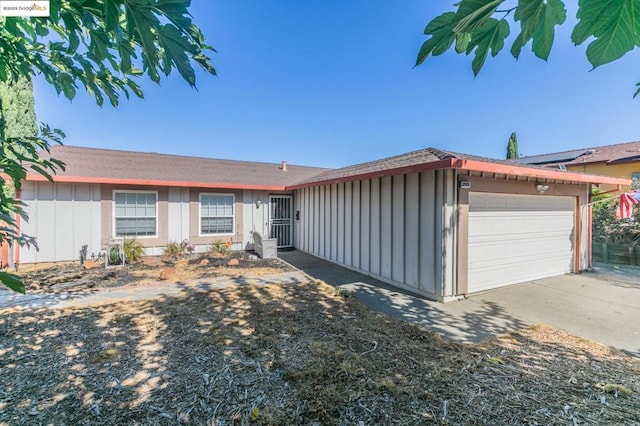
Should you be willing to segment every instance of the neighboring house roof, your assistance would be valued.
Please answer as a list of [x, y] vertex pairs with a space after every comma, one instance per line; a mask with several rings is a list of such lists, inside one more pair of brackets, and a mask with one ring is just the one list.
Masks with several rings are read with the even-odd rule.
[[[574, 172], [565, 172], [540, 166], [518, 164], [511, 161], [499, 160], [428, 148], [378, 160], [337, 169], [328, 169], [291, 165], [287, 165], [287, 172], [283, 171], [280, 164], [215, 159], [67, 146], [53, 146], [51, 156], [66, 163], [66, 170], [58, 172], [53, 179], [58, 182], [74, 182], [169, 186], [184, 186], [214, 188], [272, 190], [290, 190], [324, 184], [343, 182], [447, 168], [573, 182], [621, 185], [629, 185], [631, 180]], [[29, 173], [27, 180], [45, 181], [44, 176]]]
[[559, 152], [519, 158], [513, 161], [524, 164], [535, 164], [551, 166], [560, 164], [571, 165], [577, 165], [599, 163], [613, 164], [640, 161], [640, 141], [637, 141], [597, 147], [585, 148], [577, 150]]
[[365, 179], [431, 170], [448, 168], [473, 171], [532, 177], [532, 178], [551, 179], [573, 182], [622, 185], [628, 185], [630, 180], [576, 172], [567, 172], [555, 170], [540, 166], [519, 164], [509, 160], [499, 160], [430, 148], [416, 151], [383, 159], [355, 165], [333, 170], [329, 170], [288, 187], [288, 189], [294, 189], [318, 185]]
[[[327, 170], [323, 168], [300, 166], [287, 164], [285, 172], [281, 164], [228, 160], [149, 153], [57, 145], [51, 148], [51, 156], [66, 163], [66, 171], [58, 171], [53, 180], [60, 182], [75, 182], [98, 183], [202, 187], [238, 189], [283, 190], [287, 185], [303, 180]], [[27, 180], [45, 180], [42, 176], [30, 173]]]

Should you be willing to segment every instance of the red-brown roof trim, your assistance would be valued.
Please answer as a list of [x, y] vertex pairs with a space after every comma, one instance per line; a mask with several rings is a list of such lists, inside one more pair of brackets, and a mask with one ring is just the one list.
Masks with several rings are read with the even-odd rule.
[[[253, 190], [276, 191], [284, 191], [286, 186], [223, 183], [180, 181], [151, 180], [137, 179], [111, 178], [88, 177], [82, 176], [68, 176], [64, 175], [58, 176], [53, 175], [53, 181], [57, 183], [78, 183], [101, 184], [128, 185], [160, 186], [177, 187], [211, 188], [228, 189], [242, 189]], [[27, 174], [26, 181], [31, 181], [48, 182], [47, 178], [38, 174]]]
[[358, 174], [318, 181], [299, 184], [290, 185], [285, 188], [288, 190], [293, 190], [322, 185], [360, 180], [364, 180], [419, 172], [438, 169], [451, 168], [455, 159], [446, 159], [433, 162], [418, 164], [396, 168]]
[[290, 185], [286, 187], [287, 191], [322, 185], [362, 180], [420, 172], [424, 171], [450, 168], [454, 169], [502, 174], [524, 176], [546, 179], [553, 179], [584, 183], [623, 185], [631, 185], [631, 180], [627, 179], [579, 173], [558, 171], [541, 168], [534, 168], [523, 166], [513, 166], [509, 164], [502, 164], [463, 159], [450, 158], [448, 159], [414, 165], [359, 174], [299, 184]]
[[631, 180], [627, 179], [604, 176], [561, 171], [559, 170], [531, 168], [519, 166], [514, 166], [507, 164], [487, 163], [474, 160], [468, 160], [463, 159], [454, 161], [459, 164], [455, 164], [454, 168], [465, 170], [524, 176], [542, 178], [562, 180], [585, 183], [610, 184], [615, 185], [631, 185]]

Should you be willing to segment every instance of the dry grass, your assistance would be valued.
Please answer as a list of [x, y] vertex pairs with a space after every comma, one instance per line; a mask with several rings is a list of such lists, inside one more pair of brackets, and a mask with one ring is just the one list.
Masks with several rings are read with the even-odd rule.
[[[77, 262], [64, 262], [21, 265], [18, 274], [27, 286], [30, 293], [64, 293], [97, 288], [116, 287], [126, 285], [141, 285], [159, 282], [162, 269], [172, 268], [174, 273], [169, 280], [175, 282], [223, 276], [237, 277], [249, 273], [253, 276], [271, 275], [286, 271], [291, 271], [295, 269], [278, 258], [260, 259], [244, 251], [238, 251], [222, 256], [207, 253], [181, 259], [168, 259], [164, 261], [157, 257], [146, 257], [145, 261], [123, 266], [105, 268], [101, 267], [86, 269]], [[239, 263], [234, 266], [228, 266], [232, 258]], [[147, 265], [146, 261], [154, 261]]]
[[78, 309], [4, 311], [0, 318], [0, 424], [413, 424], [640, 424], [640, 362], [601, 345], [541, 325], [479, 346], [461, 346], [428, 331], [370, 311], [357, 301], [320, 282], [284, 286], [239, 286], [211, 292], [186, 292], [176, 297]]

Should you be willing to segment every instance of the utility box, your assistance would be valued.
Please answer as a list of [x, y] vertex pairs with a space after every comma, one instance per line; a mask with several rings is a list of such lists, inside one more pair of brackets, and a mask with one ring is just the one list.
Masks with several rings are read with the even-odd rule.
[[262, 258], [277, 258], [277, 238], [264, 238], [261, 234], [257, 232], [253, 232], [254, 248], [257, 254]]

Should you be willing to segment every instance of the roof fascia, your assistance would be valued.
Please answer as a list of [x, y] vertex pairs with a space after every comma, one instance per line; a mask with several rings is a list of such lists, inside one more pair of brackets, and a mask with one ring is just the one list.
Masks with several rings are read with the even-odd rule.
[[[204, 182], [179, 181], [161, 180], [132, 179], [71, 176], [61, 175], [59, 176], [53, 176], [54, 183], [77, 183], [100, 184], [129, 185], [159, 186], [178, 187], [210, 188], [260, 190], [269, 191], [285, 191], [285, 185], [259, 185], [226, 183]], [[28, 174], [25, 181], [48, 182], [47, 178], [38, 174]]]
[[596, 175], [589, 175], [549, 169], [538, 169], [514, 166], [507, 164], [488, 163], [474, 160], [466, 160], [460, 159], [455, 167], [464, 170], [516, 175], [538, 178], [553, 179], [585, 183], [621, 185], [631, 185], [631, 180], [627, 179]]
[[402, 167], [352, 175], [304, 183], [297, 184], [286, 186], [286, 190], [293, 190], [316, 186], [370, 179], [392, 176], [439, 169], [451, 168], [454, 161], [454, 159], [446, 159], [433, 162], [425, 163]]

